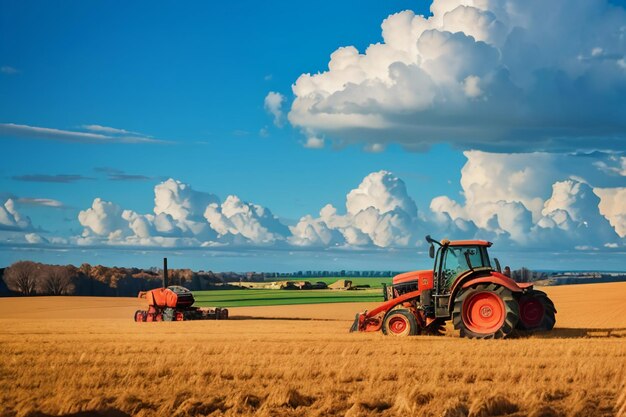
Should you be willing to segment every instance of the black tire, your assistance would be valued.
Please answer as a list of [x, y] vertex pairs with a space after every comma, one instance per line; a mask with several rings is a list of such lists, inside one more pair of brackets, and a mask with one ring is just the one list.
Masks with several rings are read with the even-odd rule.
[[[142, 310], [137, 310], [134, 315], [134, 320], [135, 322], [142, 321], [146, 321], [143, 319], [144, 315], [144, 311]], [[138, 316], [141, 316], [142, 318], [142, 320], [138, 320]]]
[[[514, 330], [519, 320], [519, 309], [517, 301], [515, 300], [512, 292], [507, 288], [500, 285], [491, 283], [492, 284], [478, 284], [470, 288], [462, 290], [455, 296], [452, 318], [454, 328], [460, 331], [461, 337], [488, 339], [498, 339], [508, 337]], [[476, 310], [467, 311], [480, 305], [475, 302], [481, 297], [485, 297], [490, 301], [496, 303], [500, 311], [495, 312], [494, 320], [490, 321], [495, 309], [488, 308], [484, 310], [485, 314], [483, 316], [483, 308], [480, 308], [480, 313], [484, 321], [490, 325], [473, 325], [472, 318], [476, 315]], [[469, 316], [464, 318], [464, 311]]]
[[[520, 307], [520, 319], [517, 325], [517, 329], [524, 331], [549, 331], [554, 328], [556, 321], [556, 309], [553, 302], [547, 295], [547, 294], [541, 291], [532, 289], [518, 298], [518, 303]], [[525, 303], [530, 299], [538, 301], [542, 307], [543, 313], [542, 317], [538, 323], [528, 323], [524, 322], [525, 313], [523, 310], [525, 307]]]
[[415, 316], [409, 310], [401, 308], [403, 309], [395, 309], [388, 312], [383, 321], [382, 328], [382, 332], [386, 335], [401, 336], [411, 336], [419, 334], [419, 327]]

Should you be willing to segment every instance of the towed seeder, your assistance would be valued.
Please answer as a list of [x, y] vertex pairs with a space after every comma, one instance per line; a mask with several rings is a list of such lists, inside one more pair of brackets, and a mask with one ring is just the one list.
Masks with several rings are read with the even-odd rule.
[[137, 297], [146, 299], [148, 302], [148, 310], [136, 310], [134, 317], [134, 321], [139, 322], [172, 321], [195, 320], [223, 320], [228, 319], [228, 309], [216, 307], [193, 307], [195, 300], [192, 292], [188, 289], [177, 285], [165, 287], [167, 280], [167, 260], [165, 257], [164, 264], [163, 287], [147, 291], [141, 291]]

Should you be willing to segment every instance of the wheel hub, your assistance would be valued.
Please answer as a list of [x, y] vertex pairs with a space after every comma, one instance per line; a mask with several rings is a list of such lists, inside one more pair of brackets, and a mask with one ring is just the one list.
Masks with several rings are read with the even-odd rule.
[[391, 319], [389, 325], [390, 330], [394, 333], [400, 333], [404, 332], [407, 326], [407, 325], [406, 321], [399, 317], [398, 317]]
[[480, 315], [484, 318], [488, 318], [492, 316], [493, 312], [490, 306], [486, 305], [480, 308]]
[[521, 300], [519, 304], [520, 308], [520, 318], [525, 325], [530, 328], [538, 326], [541, 322], [544, 315], [544, 308], [542, 304], [539, 300], [534, 297], [529, 297]]

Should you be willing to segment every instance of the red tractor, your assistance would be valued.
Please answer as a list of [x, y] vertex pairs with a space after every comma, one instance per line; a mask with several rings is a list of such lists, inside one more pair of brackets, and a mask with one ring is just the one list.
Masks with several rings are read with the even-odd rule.
[[350, 331], [381, 331], [386, 335], [405, 336], [423, 334], [443, 334], [446, 321], [451, 320], [462, 337], [475, 338], [504, 338], [512, 334], [514, 330], [547, 331], [554, 327], [556, 310], [553, 303], [544, 292], [533, 289], [533, 283], [519, 283], [502, 273], [499, 261], [494, 257], [495, 268], [493, 267], [487, 250], [493, 243], [480, 240], [450, 241], [446, 240], [437, 241], [426, 235], [426, 240], [430, 245], [429, 256], [434, 259], [434, 269], [409, 272], [395, 276], [392, 285], [384, 288], [385, 302], [373, 310], [358, 314]]

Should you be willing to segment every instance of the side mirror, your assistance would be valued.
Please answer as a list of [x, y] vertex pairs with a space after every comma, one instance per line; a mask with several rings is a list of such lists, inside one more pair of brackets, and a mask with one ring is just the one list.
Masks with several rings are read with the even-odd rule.
[[429, 249], [429, 256], [430, 258], [434, 258], [435, 256], [435, 249], [433, 244], [431, 242]]
[[494, 260], [496, 265], [496, 269], [498, 272], [502, 272], [501, 267], [501, 265], [498, 259], [499, 258], [494, 258]]
[[426, 235], [425, 240], [430, 244], [432, 244], [432, 239], [430, 235]]

